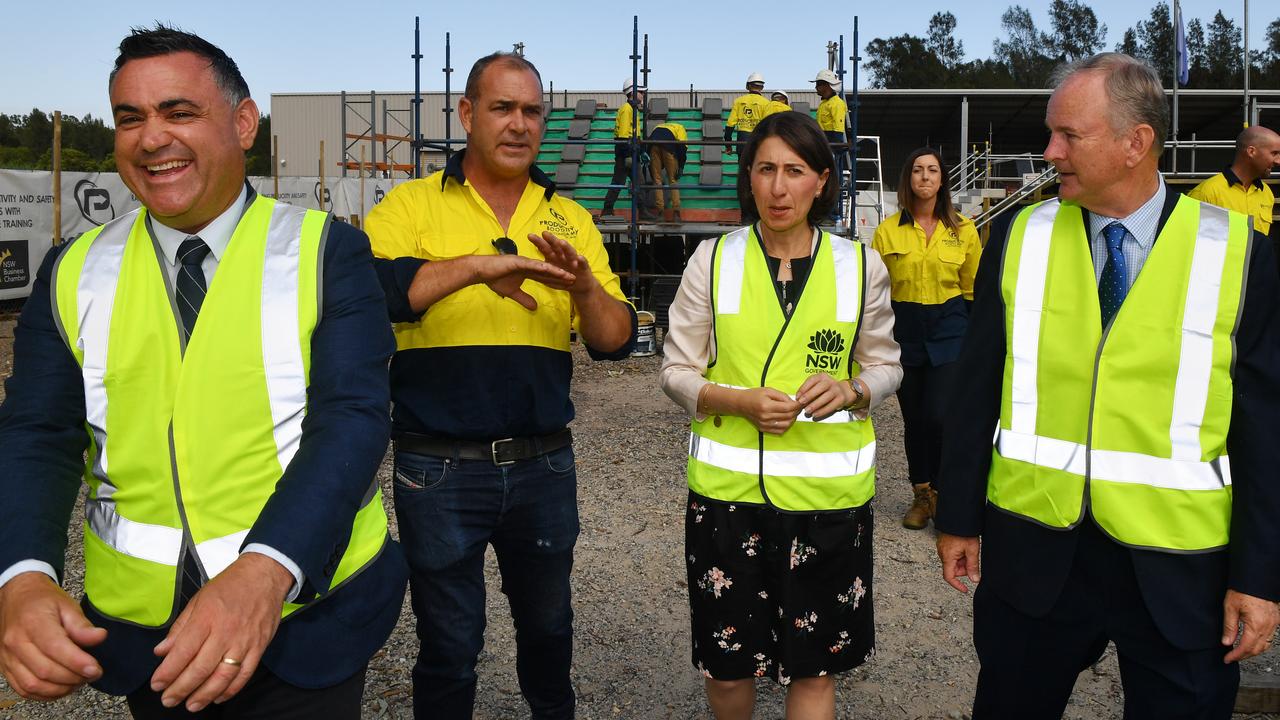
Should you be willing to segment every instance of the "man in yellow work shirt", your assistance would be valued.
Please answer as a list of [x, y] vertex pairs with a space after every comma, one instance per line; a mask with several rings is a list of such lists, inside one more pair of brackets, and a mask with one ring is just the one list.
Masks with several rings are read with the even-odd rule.
[[[642, 121], [635, 111], [644, 105], [646, 86], [634, 87], [632, 80], [627, 80], [622, 87], [627, 100], [619, 108], [616, 115], [614, 135], [615, 141], [623, 141], [639, 136], [642, 129]], [[617, 142], [614, 147], [615, 161], [609, 189], [605, 195], [601, 218], [614, 214], [614, 207], [622, 188], [631, 176], [631, 168], [629, 161], [632, 157], [632, 148], [629, 142]], [[652, 219], [652, 211], [642, 199], [637, 203], [641, 216], [647, 219]], [[632, 192], [637, 192], [633, 185]]]
[[[762, 74], [754, 72], [749, 75], [746, 84], [747, 93], [736, 98], [732, 106], [726, 124], [724, 139], [729, 143], [736, 139], [739, 143], [745, 143], [751, 133], [764, 116], [764, 109], [768, 102], [763, 95], [765, 80]], [[726, 152], [734, 153], [734, 145], [726, 143]]]
[[[663, 222], [680, 222], [680, 194], [677, 183], [687, 159], [687, 148], [684, 144], [687, 140], [687, 129], [677, 121], [670, 121], [659, 125], [650, 133], [648, 149], [651, 158], [654, 177], [659, 186], [655, 191], [655, 208], [662, 217]], [[670, 209], [665, 208], [663, 187], [670, 187]]]
[[850, 159], [848, 149], [844, 146], [846, 142], [845, 130], [848, 113], [847, 105], [839, 93], [840, 80], [833, 71], [825, 69], [818, 72], [814, 80], [815, 90], [822, 99], [817, 110], [817, 121], [831, 145], [837, 161], [836, 165], [838, 180], [842, 189], [842, 201], [833, 209], [831, 220], [840, 221], [844, 193], [851, 191], [845, 185], [844, 174], [850, 170]]
[[763, 112], [763, 117], [767, 117], [776, 113], [790, 111], [789, 96], [785, 91], [779, 90], [771, 92], [770, 101], [767, 103]]
[[1255, 229], [1264, 234], [1269, 234], [1275, 203], [1273, 192], [1264, 181], [1280, 163], [1280, 134], [1261, 126], [1254, 126], [1241, 131], [1236, 141], [1236, 154], [1232, 163], [1220, 173], [1205, 180], [1188, 193], [1192, 198], [1249, 215], [1253, 220]]
[[484, 558], [492, 544], [515, 626], [518, 682], [534, 718], [573, 718], [575, 695], [570, 679], [573, 646], [570, 577], [579, 528], [574, 457], [568, 425], [575, 413], [569, 394], [573, 362], [568, 338], [575, 328], [592, 358], [625, 359], [634, 345], [636, 319], [608, 265], [601, 237], [585, 207], [555, 193], [555, 185], [535, 164], [545, 126], [540, 75], [527, 58], [497, 52], [475, 62], [457, 110], [467, 136], [467, 148], [453, 155], [442, 172], [397, 186], [368, 214], [367, 227], [398, 348], [390, 364], [396, 516], [411, 570], [410, 591], [421, 645], [413, 672], [415, 718], [471, 719], [477, 686], [476, 663], [483, 644], [486, 619]]

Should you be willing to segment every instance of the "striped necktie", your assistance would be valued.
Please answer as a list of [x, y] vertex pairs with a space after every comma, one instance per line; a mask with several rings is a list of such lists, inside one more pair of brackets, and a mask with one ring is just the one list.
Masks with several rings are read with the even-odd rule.
[[[178, 248], [177, 257], [179, 261], [175, 292], [176, 300], [183, 326], [185, 338], [189, 341], [194, 330], [207, 289], [202, 263], [210, 252], [209, 246], [198, 236], [192, 236], [183, 241]], [[183, 608], [203, 585], [200, 570], [192, 549], [188, 549], [181, 566], [181, 575], [179, 585], [179, 609]]]
[[1108, 255], [1099, 284], [1099, 294], [1102, 324], [1106, 328], [1124, 301], [1128, 289], [1128, 282], [1126, 260], [1122, 251], [1122, 243], [1127, 231], [1124, 225], [1118, 222], [1114, 222], [1104, 227], [1103, 234], [1106, 242]]
[[194, 330], [199, 312], [207, 291], [205, 277], [201, 264], [210, 252], [209, 246], [198, 236], [192, 236], [183, 241], [178, 248], [177, 256], [180, 264], [178, 271], [176, 285], [176, 300], [186, 339], [189, 340]]

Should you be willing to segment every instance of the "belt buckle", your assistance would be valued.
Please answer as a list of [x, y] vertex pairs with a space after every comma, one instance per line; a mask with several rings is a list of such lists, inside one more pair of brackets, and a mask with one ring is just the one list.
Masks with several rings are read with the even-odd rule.
[[491, 456], [494, 465], [499, 467], [514, 464], [518, 460], [499, 461], [498, 456], [498, 448], [500, 444], [513, 442], [515, 440], [514, 436], [502, 439], [496, 440], [491, 443]]

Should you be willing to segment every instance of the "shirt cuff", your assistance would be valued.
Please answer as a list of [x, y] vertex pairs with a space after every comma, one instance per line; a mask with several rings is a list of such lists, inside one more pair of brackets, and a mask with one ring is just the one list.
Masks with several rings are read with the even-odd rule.
[[242, 553], [254, 553], [261, 554], [276, 561], [291, 573], [295, 582], [285, 600], [292, 603], [300, 592], [304, 579], [301, 568], [294, 562], [286, 556], [270, 546], [260, 543], [250, 543], [243, 548]]
[[28, 559], [16, 563], [12, 565], [2, 573], [0, 573], [0, 589], [16, 576], [28, 572], [40, 572], [47, 575], [57, 584], [59, 581], [55, 570], [49, 563], [33, 559]]

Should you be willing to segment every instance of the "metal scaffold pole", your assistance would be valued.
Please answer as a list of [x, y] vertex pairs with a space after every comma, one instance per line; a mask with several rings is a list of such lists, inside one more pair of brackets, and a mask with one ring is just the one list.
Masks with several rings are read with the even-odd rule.
[[422, 57], [420, 46], [420, 18], [415, 15], [414, 46], [414, 53], [412, 57], [414, 62], [415, 87], [413, 100], [412, 129], [413, 176], [415, 179], [421, 177], [421, 152], [422, 148], [421, 111], [422, 100], [421, 95], [420, 68]]
[[[629, 296], [637, 300], [639, 296], [638, 259], [637, 253], [639, 238], [638, 226], [640, 207], [638, 194], [639, 180], [639, 147], [636, 136], [639, 128], [639, 116], [633, 107], [632, 118], [632, 132], [629, 141], [629, 152], [631, 159], [631, 210], [629, 226], [630, 254]], [[633, 95], [639, 86], [639, 62], [641, 58], [639, 51], [638, 15], [633, 17], [633, 49], [630, 58], [632, 62], [632, 89]], [[626, 97], [623, 102], [630, 102]]]
[[445, 77], [444, 105], [443, 112], [445, 116], [445, 150], [446, 160], [451, 156], [453, 149], [451, 134], [453, 108], [451, 100], [451, 75], [453, 71], [451, 64], [451, 38], [450, 33], [446, 33], [445, 52], [445, 66], [443, 70]]

